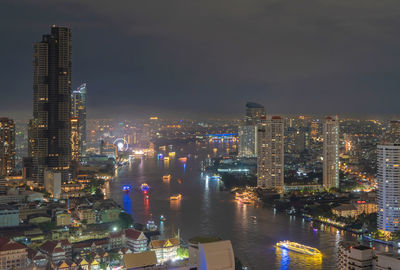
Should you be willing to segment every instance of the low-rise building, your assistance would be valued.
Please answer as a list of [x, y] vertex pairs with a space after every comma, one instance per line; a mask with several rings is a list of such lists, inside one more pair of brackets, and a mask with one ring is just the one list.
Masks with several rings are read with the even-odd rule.
[[14, 269], [19, 270], [26, 269], [28, 256], [27, 247], [19, 243], [13, 241], [5, 237], [0, 237], [0, 269], [8, 270]]
[[338, 216], [343, 217], [356, 217], [358, 214], [357, 208], [352, 204], [343, 204], [341, 205], [336, 207], [332, 209], [332, 213]]
[[72, 223], [72, 219], [70, 214], [66, 212], [61, 212], [56, 214], [56, 220], [57, 226], [70, 226]]
[[124, 269], [130, 270], [137, 269], [160, 269], [161, 267], [160, 268], [156, 268], [157, 263], [157, 259], [156, 254], [154, 251], [145, 251], [147, 252], [135, 253], [127, 254], [123, 255], [123, 263]]
[[91, 207], [87, 205], [79, 205], [76, 210], [77, 215], [82, 223], [91, 224], [95, 224], [96, 222], [96, 211], [93, 210], [92, 207]]
[[377, 253], [374, 259], [374, 270], [400, 270], [400, 256], [399, 254], [389, 253]]
[[45, 215], [47, 212], [48, 208], [45, 206], [39, 206], [35, 203], [30, 203], [26, 204], [23, 204], [18, 206], [19, 210], [19, 214], [20, 220], [26, 221], [28, 220], [30, 216], [37, 215]]
[[338, 255], [337, 265], [339, 270], [355, 269], [372, 270], [373, 268], [373, 260], [374, 254], [372, 249], [368, 247], [360, 245], [361, 244], [350, 242], [340, 242], [338, 249], [337, 257]]
[[143, 232], [133, 229], [126, 229], [124, 232], [124, 245], [135, 253], [137, 253], [142, 252], [147, 250], [148, 243], [148, 239]]
[[155, 251], [157, 258], [158, 263], [163, 263], [172, 260], [176, 259], [177, 255], [177, 251], [180, 246], [180, 242], [178, 238], [168, 238], [170, 239], [160, 240], [151, 240], [149, 246], [150, 251]]
[[118, 249], [122, 248], [123, 245], [124, 235], [123, 236], [124, 232], [122, 231], [118, 231], [120, 232], [110, 232], [109, 235], [109, 243], [110, 249], [113, 249], [118, 248]]
[[34, 268], [41, 269], [45, 268], [48, 262], [47, 257], [39, 251], [35, 249], [29, 248], [27, 249], [28, 255], [28, 264], [33, 266]]
[[17, 207], [16, 206], [4, 205], [0, 205], [0, 227], [7, 227], [18, 226], [19, 224], [19, 211]]
[[[61, 241], [48, 240], [40, 246], [39, 250], [48, 257], [49, 260], [53, 263], [57, 264], [62, 261], [65, 261], [69, 256], [67, 255], [71, 254], [71, 245], [64, 241], [64, 245]], [[68, 250], [64, 249], [66, 245]]]
[[377, 203], [365, 201], [363, 200], [357, 200], [352, 204], [356, 207], [357, 211], [357, 215], [377, 213], [378, 207], [377, 208]]

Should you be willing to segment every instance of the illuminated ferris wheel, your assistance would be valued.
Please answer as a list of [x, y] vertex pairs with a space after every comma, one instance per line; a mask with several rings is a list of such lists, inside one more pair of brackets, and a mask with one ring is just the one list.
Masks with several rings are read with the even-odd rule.
[[123, 138], [117, 138], [113, 143], [116, 147], [117, 145], [118, 151], [127, 151], [129, 147], [129, 145], [127, 141]]

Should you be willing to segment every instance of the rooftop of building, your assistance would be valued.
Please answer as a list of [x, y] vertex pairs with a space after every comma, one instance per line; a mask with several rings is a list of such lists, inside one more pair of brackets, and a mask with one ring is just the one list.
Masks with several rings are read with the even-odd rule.
[[207, 243], [220, 241], [223, 240], [219, 237], [209, 236], [199, 236], [189, 239], [189, 243], [196, 244], [203, 243]]
[[334, 210], [341, 211], [357, 210], [357, 208], [352, 204], [344, 204], [340, 205], [334, 208]]
[[17, 250], [24, 249], [27, 247], [19, 243], [15, 242], [10, 239], [6, 237], [0, 237], [0, 251], [4, 251]]
[[123, 256], [124, 266], [128, 269], [133, 269], [140, 268], [148, 266], [152, 266], [157, 264], [157, 260], [156, 253], [153, 251], [145, 251], [147, 252], [136, 253], [126, 254]]

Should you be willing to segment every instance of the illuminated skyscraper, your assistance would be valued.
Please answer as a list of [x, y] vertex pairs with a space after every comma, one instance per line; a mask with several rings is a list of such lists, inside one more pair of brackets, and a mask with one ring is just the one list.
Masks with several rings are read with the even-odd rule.
[[282, 118], [279, 116], [273, 116], [267, 120], [265, 116], [258, 125], [258, 145], [257, 168], [257, 186], [261, 188], [275, 189], [279, 192], [283, 192], [284, 186], [284, 126]]
[[246, 114], [245, 121], [244, 125], [239, 126], [238, 132], [239, 136], [238, 155], [241, 157], [251, 158], [252, 157], [257, 157], [257, 125], [262, 117], [265, 117], [265, 108], [261, 105], [256, 103], [250, 102], [246, 102]]
[[72, 118], [71, 119], [71, 152], [72, 160], [76, 162], [80, 162], [81, 158], [81, 135], [79, 131], [79, 123], [78, 118], [74, 117]]
[[71, 32], [69, 28], [52, 26], [50, 34], [43, 35], [42, 41], [34, 43], [33, 68], [33, 119], [31, 123], [31, 134], [30, 143], [33, 166], [33, 179], [42, 184], [44, 180], [44, 173], [45, 169], [62, 172], [63, 181], [67, 178], [71, 159], [71, 128], [70, 124], [71, 112]]
[[391, 121], [388, 128], [383, 141], [380, 145], [377, 146], [377, 165], [378, 169], [377, 173], [378, 191], [377, 189], [378, 201], [378, 229], [388, 232], [393, 232], [400, 231], [400, 121]]
[[387, 143], [377, 146], [377, 156], [378, 170], [377, 174], [378, 190], [378, 229], [390, 232], [400, 231], [400, 144], [396, 143]]
[[72, 117], [78, 119], [78, 130], [80, 137], [80, 155], [84, 154], [86, 150], [86, 113], [87, 115], [86, 108], [86, 103], [87, 87], [86, 83], [84, 83], [72, 92]]
[[338, 188], [339, 186], [339, 127], [338, 118], [327, 117], [323, 126], [323, 184], [324, 188], [329, 189], [333, 187]]
[[8, 175], [15, 170], [15, 126], [14, 121], [8, 118], [0, 118], [0, 177]]

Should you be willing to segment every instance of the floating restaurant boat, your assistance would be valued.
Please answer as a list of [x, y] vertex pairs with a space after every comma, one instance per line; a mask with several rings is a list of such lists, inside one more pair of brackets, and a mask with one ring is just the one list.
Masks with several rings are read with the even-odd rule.
[[169, 173], [168, 175], [164, 175], [162, 178], [163, 181], [170, 181], [171, 177], [171, 176]]
[[308, 246], [286, 240], [285, 241], [281, 241], [276, 244], [277, 247], [283, 248], [288, 250], [293, 251], [304, 254], [314, 256], [322, 256], [322, 254], [318, 249]]
[[187, 160], [187, 157], [181, 157], [180, 156], [179, 161], [184, 162], [188, 161]]
[[173, 201], [177, 200], [181, 200], [182, 196], [181, 194], [177, 194], [170, 196], [170, 200]]
[[129, 185], [124, 185], [122, 188], [123, 192], [127, 193], [131, 190], [131, 186]]
[[144, 182], [141, 186], [141, 191], [145, 192], [149, 191], [150, 187], [145, 183]]

